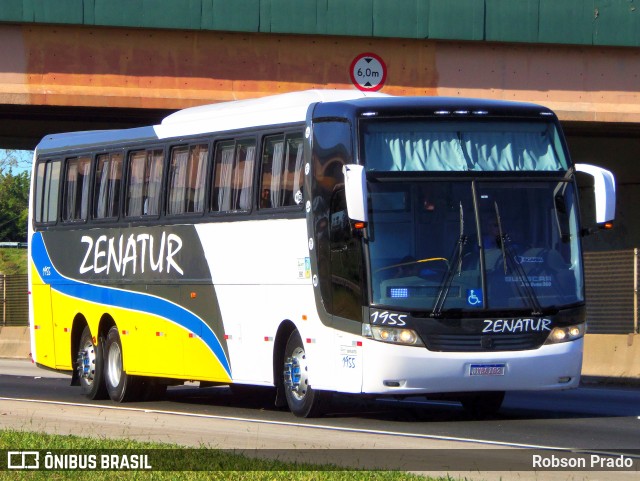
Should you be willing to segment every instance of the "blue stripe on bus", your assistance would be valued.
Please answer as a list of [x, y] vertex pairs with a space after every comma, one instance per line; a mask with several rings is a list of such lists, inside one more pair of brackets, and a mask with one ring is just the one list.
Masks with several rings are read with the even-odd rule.
[[216, 356], [229, 376], [231, 378], [231, 371], [228, 360], [219, 340], [204, 321], [191, 312], [179, 306], [164, 299], [140, 293], [90, 284], [63, 276], [56, 269], [47, 252], [41, 233], [35, 233], [32, 238], [31, 252], [32, 258], [38, 272], [45, 282], [63, 294], [99, 304], [139, 311], [165, 318], [179, 325], [192, 332], [198, 332], [202, 330], [200, 337]]

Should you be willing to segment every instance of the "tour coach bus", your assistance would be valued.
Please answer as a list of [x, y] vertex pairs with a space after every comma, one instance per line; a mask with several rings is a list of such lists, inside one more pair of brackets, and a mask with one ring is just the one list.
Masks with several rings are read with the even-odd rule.
[[[274, 388], [276, 402], [299, 416], [319, 415], [333, 392], [380, 396], [445, 395], [473, 411], [498, 410], [506, 390], [566, 389], [578, 386], [586, 325], [581, 236], [614, 217], [615, 190], [611, 173], [597, 167], [572, 165], [555, 113], [539, 105], [456, 98], [407, 98], [348, 91], [310, 91], [184, 109], [165, 118], [159, 125], [123, 130], [79, 132], [46, 136], [37, 147], [33, 168], [29, 244], [32, 357], [39, 366], [68, 372], [89, 399], [108, 397], [117, 402], [155, 397], [170, 385], [194, 379], [203, 385], [260, 386]], [[576, 170], [589, 172], [596, 209], [592, 225], [581, 225]]]

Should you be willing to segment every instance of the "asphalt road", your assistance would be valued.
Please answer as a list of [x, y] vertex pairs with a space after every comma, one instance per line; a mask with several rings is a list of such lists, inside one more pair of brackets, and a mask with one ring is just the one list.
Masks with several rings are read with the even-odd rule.
[[[506, 451], [515, 448], [560, 450], [566, 452], [577, 452], [640, 455], [640, 387], [589, 385], [573, 391], [540, 393], [508, 392], [501, 413], [489, 419], [473, 420], [456, 403], [430, 402], [421, 399], [403, 400], [385, 399], [366, 401], [340, 396], [335, 399], [330, 414], [318, 419], [298, 419], [288, 412], [276, 409], [263, 399], [235, 395], [226, 387], [201, 388], [191, 385], [169, 388], [166, 399], [149, 403], [114, 404], [109, 401], [87, 401], [78, 388], [69, 386], [69, 378], [38, 369], [24, 362], [0, 360], [0, 427], [14, 427], [21, 422], [49, 432], [106, 435], [112, 430], [118, 435], [145, 440], [166, 440], [194, 446], [202, 445], [226, 448], [352, 448], [419, 449], [477, 449]], [[620, 479], [621, 472], [594, 478], [589, 476], [570, 479]], [[550, 479], [548, 473], [539, 479]]]

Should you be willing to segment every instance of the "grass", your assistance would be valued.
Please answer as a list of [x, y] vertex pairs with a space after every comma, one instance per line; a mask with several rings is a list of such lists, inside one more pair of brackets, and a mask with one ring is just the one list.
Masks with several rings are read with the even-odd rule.
[[[192, 453], [196, 456], [201, 455], [206, 457], [206, 465], [211, 470], [203, 471], [85, 471], [50, 471], [46, 470], [32, 471], [0, 471], [0, 480], [41, 480], [51, 481], [71, 479], [81, 479], [85, 481], [110, 480], [204, 480], [214, 479], [224, 481], [350, 481], [354, 479], [361, 479], [375, 481], [454, 481], [452, 477], [440, 478], [429, 478], [413, 474], [391, 471], [367, 471], [345, 470], [332, 466], [300, 465], [273, 460], [259, 460], [219, 450], [184, 450], [176, 452], [171, 450], [184, 448], [178, 445], [122, 440], [88, 438], [66, 435], [56, 435], [3, 429], [0, 433], [0, 450], [42, 450], [40, 461], [42, 467], [44, 454], [49, 450], [56, 455], [56, 450], [73, 450], [74, 454], [90, 453], [94, 450], [113, 450], [112, 453], [124, 454], [126, 450], [139, 455], [144, 450], [167, 450], [167, 456], [160, 456], [156, 451], [152, 451], [155, 460], [163, 457], [165, 469], [170, 469], [174, 462], [180, 465], [183, 461], [182, 457]], [[6, 460], [0, 458], [0, 466], [6, 466]]]
[[27, 249], [21, 248], [0, 248], [0, 272], [6, 275], [27, 274]]

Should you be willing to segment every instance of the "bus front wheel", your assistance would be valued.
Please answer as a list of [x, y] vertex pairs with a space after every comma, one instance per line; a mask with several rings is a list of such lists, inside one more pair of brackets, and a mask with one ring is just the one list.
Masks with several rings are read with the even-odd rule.
[[322, 415], [326, 408], [326, 404], [329, 400], [330, 393], [324, 391], [314, 390], [309, 384], [307, 356], [300, 335], [296, 329], [290, 336], [285, 347], [284, 363], [283, 370], [285, 394], [287, 403], [289, 408], [293, 414], [299, 417], [316, 417]]
[[105, 366], [105, 382], [107, 391], [110, 398], [116, 402], [126, 402], [136, 400], [140, 394], [141, 383], [139, 379], [126, 373], [123, 368], [123, 350], [117, 327], [113, 326], [109, 330], [106, 338], [104, 350]]
[[102, 343], [100, 339], [94, 344], [89, 327], [85, 326], [81, 336], [76, 359], [76, 368], [82, 392], [87, 398], [92, 400], [105, 399], [107, 394], [104, 378], [104, 365]]

